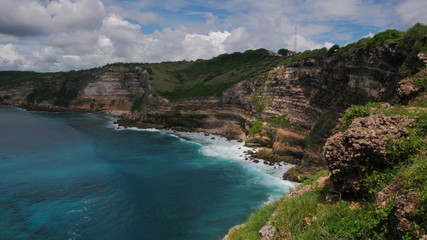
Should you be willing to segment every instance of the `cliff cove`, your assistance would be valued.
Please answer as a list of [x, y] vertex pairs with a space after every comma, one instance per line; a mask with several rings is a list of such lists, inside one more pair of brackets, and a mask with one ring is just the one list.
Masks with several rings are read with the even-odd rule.
[[[405, 32], [388, 30], [345, 46], [319, 49], [283, 56], [271, 55], [266, 49], [250, 50], [243, 53], [224, 54], [209, 60], [204, 60], [145, 64], [133, 63], [114, 63], [99, 68], [63, 73], [5, 72], [3, 82], [0, 86], [0, 95], [2, 103], [34, 110], [103, 112], [121, 114], [116, 123], [126, 128], [151, 129], [171, 129], [182, 132], [202, 133], [218, 135], [258, 150], [250, 153], [253, 158], [263, 159], [268, 166], [290, 163], [296, 165], [280, 177], [285, 180], [303, 182], [297, 190], [255, 213], [248, 222], [233, 229], [226, 237], [230, 239], [313, 239], [313, 236], [356, 239], [423, 239], [425, 235], [425, 158], [425, 95], [426, 71], [421, 57], [427, 51], [426, 25], [417, 24]], [[352, 216], [358, 222], [352, 222], [346, 218], [334, 219], [329, 212], [338, 212], [344, 216]], [[289, 217], [296, 214], [292, 209], [299, 212], [294, 223]], [[304, 227], [295, 231], [295, 225]], [[304, 206], [311, 206], [305, 213]]]
[[202, 134], [123, 129], [118, 131], [112, 123], [113, 118], [106, 114], [30, 112], [3, 106], [0, 110], [1, 133], [0, 146], [1, 168], [1, 190], [0, 207], [2, 214], [1, 236], [12, 239], [19, 237], [23, 239], [61, 239], [65, 238], [88, 239], [96, 238], [155, 239], [214, 239], [223, 236], [231, 226], [243, 221], [249, 213], [269, 202], [276, 200], [294, 186], [268, 174], [273, 168], [256, 169], [240, 157], [242, 144], [219, 138], [212, 140]]

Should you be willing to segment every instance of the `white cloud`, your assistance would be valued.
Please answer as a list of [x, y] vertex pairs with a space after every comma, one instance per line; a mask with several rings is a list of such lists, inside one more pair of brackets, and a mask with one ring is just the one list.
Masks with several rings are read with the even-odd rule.
[[97, 29], [102, 26], [102, 21], [106, 15], [106, 12], [103, 5], [100, 1], [96, 0], [78, 0], [74, 1], [68, 0], [59, 0], [57, 1], [51, 1], [46, 7], [46, 11], [51, 17], [52, 22], [59, 30], [70, 31], [86, 29], [87, 30]]
[[24, 0], [0, 0], [0, 33], [16, 36], [32, 36], [47, 35], [56, 32], [81, 30], [86, 29], [90, 30], [99, 28], [106, 13], [103, 4], [98, 0], [72, 0], [38, 1], [34, 0], [30, 1]]
[[0, 44], [0, 70], [25, 70], [29, 68], [29, 63], [25, 58], [25, 57], [19, 54], [16, 50], [15, 46], [12, 44]]
[[[351, 42], [361, 37], [361, 33], [374, 32], [389, 28], [395, 28], [402, 30], [419, 21], [426, 23], [427, 19], [424, 11], [427, 7], [427, 1], [415, 0], [389, 1], [341, 0], [304, 0], [300, 1], [288, 0], [220, 0], [216, 1], [196, 0], [169, 0], [161, 2], [155, 0], [133, 1], [103, 0], [0, 0], [0, 36], [2, 68], [6, 67], [27, 69], [31, 66], [35, 70], [52, 71], [94, 67], [117, 61], [149, 62], [206, 59], [222, 53], [261, 48], [276, 50], [282, 48], [294, 49], [294, 27], [298, 26], [298, 51], [332, 46], [332, 42]], [[143, 27], [149, 29], [152, 33], [147, 35], [142, 32]], [[193, 11], [189, 9], [203, 9], [203, 11]], [[205, 19], [195, 16], [194, 14], [202, 15]], [[152, 26], [162, 26], [153, 30]], [[182, 23], [179, 15], [183, 16]]]
[[[329, 48], [333, 46], [334, 44], [329, 42], [325, 42], [321, 44], [317, 43], [314, 41], [310, 39], [300, 35], [297, 35], [297, 51], [300, 52], [307, 50], [319, 49], [324, 47], [329, 49]], [[286, 44], [288, 49], [294, 51], [295, 49], [295, 43], [294, 45], [295, 39], [295, 35], [293, 35], [287, 40]]]
[[109, 12], [122, 17], [132, 19], [138, 21], [140, 24], [145, 25], [152, 23], [154, 23], [160, 20], [160, 16], [153, 12], [144, 12], [134, 9], [126, 9], [122, 7], [116, 6], [112, 6], [108, 7]]
[[52, 63], [57, 62], [57, 53], [54, 48], [49, 46], [44, 48], [39, 51], [34, 52], [33, 55], [37, 60], [43, 62]]
[[195, 60], [201, 58], [207, 58], [219, 55], [220, 54], [225, 53], [224, 41], [231, 35], [229, 32], [225, 31], [223, 32], [211, 32], [207, 35], [193, 34], [186, 34], [184, 38], [181, 43], [183, 54], [183, 58], [190, 60]]
[[423, 0], [406, 0], [399, 5], [396, 10], [400, 17], [403, 19], [404, 23], [409, 24], [415, 24], [416, 22], [420, 22], [427, 23], [427, 13], [426, 15], [427, 7], [427, 1]]
[[14, 42], [18, 40], [17, 38], [9, 35], [3, 34], [0, 33], [0, 43]]

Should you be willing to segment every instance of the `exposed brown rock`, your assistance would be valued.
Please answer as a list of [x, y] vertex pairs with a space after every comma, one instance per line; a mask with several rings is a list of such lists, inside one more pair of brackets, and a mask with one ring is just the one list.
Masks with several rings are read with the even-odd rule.
[[400, 191], [401, 190], [403, 186], [403, 182], [399, 179], [400, 180], [394, 181], [383, 189], [378, 193], [375, 205], [378, 207], [387, 205], [390, 201], [396, 197], [399, 190]]
[[274, 226], [273, 225], [271, 221], [268, 221], [266, 225], [264, 225], [259, 231], [259, 235], [263, 238], [261, 239], [270, 240], [276, 239], [279, 234], [278, 229]]
[[[272, 148], [274, 153], [281, 155], [289, 155], [301, 160], [299, 172], [313, 172], [319, 168], [326, 167], [324, 159], [318, 154], [319, 150], [301, 141], [325, 113], [335, 116], [351, 104], [362, 104], [372, 101], [394, 101], [396, 83], [400, 79], [399, 68], [403, 62], [405, 53], [400, 51], [394, 45], [390, 44], [382, 48], [373, 47], [347, 55], [297, 60], [290, 64], [277, 67], [262, 76], [256, 76], [240, 82], [223, 92], [222, 96], [191, 98], [174, 102], [152, 95], [148, 74], [143, 68], [128, 66], [111, 65], [88, 71], [74, 79], [61, 79], [36, 86], [29, 82], [0, 89], [0, 97], [11, 96], [5, 103], [17, 105], [25, 103], [26, 96], [36, 87], [47, 87], [56, 91], [65, 83], [66, 87], [78, 90], [78, 96], [67, 109], [75, 111], [101, 111], [122, 114], [126, 113], [119, 122], [126, 126], [169, 128], [213, 133], [244, 141], [250, 124], [257, 120], [266, 121], [272, 117], [286, 116], [292, 127], [274, 126], [278, 128], [291, 129], [295, 126], [301, 127], [300, 131], [289, 130], [300, 136], [284, 135], [283, 141], [273, 135], [253, 141], [249, 138], [248, 143], [259, 142]], [[131, 95], [144, 96], [142, 110], [130, 113], [133, 100]], [[35, 104], [31, 107], [49, 108], [53, 110], [63, 110], [47, 102], [47, 105]], [[323, 139], [317, 144], [323, 144]]]
[[412, 191], [405, 191], [402, 195], [398, 196], [395, 200], [394, 207], [396, 208], [395, 213], [398, 222], [397, 225], [397, 230], [403, 233], [408, 231], [411, 229], [412, 225], [412, 214], [411, 212], [417, 209], [417, 206], [419, 202], [419, 199], [418, 194]]
[[406, 103], [416, 95], [420, 89], [415, 87], [413, 84], [413, 78], [406, 78], [402, 80], [398, 83], [398, 86], [397, 91], [399, 98], [404, 102], [402, 103]]
[[405, 117], [397, 116], [385, 116], [381, 114], [376, 114], [367, 117], [355, 119], [348, 130], [343, 133], [338, 133], [327, 140], [324, 149], [324, 155], [332, 174], [331, 179], [333, 184], [332, 199], [343, 197], [355, 198], [360, 194], [364, 194], [360, 180], [367, 172], [386, 167], [393, 163], [387, 157], [387, 147], [390, 137], [394, 138], [407, 137], [409, 133], [407, 127], [414, 121]]

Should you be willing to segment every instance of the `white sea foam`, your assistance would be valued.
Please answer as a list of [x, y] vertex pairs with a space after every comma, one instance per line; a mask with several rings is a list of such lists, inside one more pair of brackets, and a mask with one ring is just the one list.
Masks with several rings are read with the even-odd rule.
[[[183, 141], [187, 141], [202, 146], [200, 153], [206, 156], [216, 157], [230, 161], [236, 161], [246, 167], [248, 171], [256, 171], [255, 178], [250, 180], [273, 188], [290, 189], [297, 187], [298, 183], [282, 180], [283, 174], [294, 165], [290, 164], [276, 164], [271, 166], [266, 164], [265, 165], [263, 160], [257, 159], [259, 162], [249, 161], [250, 157], [247, 152], [250, 151], [257, 151], [256, 149], [247, 147], [242, 143], [235, 140], [227, 140], [226, 138], [215, 135], [207, 134], [199, 132], [180, 132], [173, 130], [156, 129], [152, 128], [144, 129], [133, 127], [126, 128], [121, 126], [114, 122], [118, 119], [114, 117], [109, 122], [108, 127], [118, 130], [127, 130], [147, 132], [158, 132], [179, 138]], [[266, 203], [277, 200], [277, 195], [272, 195]]]
[[227, 160], [236, 161], [246, 167], [248, 171], [257, 171], [256, 178], [250, 180], [272, 187], [284, 187], [288, 189], [296, 187], [298, 183], [282, 180], [283, 174], [294, 165], [290, 164], [276, 164], [271, 166], [263, 163], [265, 161], [257, 159], [259, 162], [249, 161], [250, 157], [247, 152], [250, 151], [257, 151], [255, 149], [244, 146], [244, 144], [235, 140], [227, 140], [226, 138], [214, 135], [208, 135], [204, 133], [192, 132], [183, 132], [169, 131], [169, 133], [182, 138], [187, 141], [190, 141], [198, 144], [202, 146], [200, 151], [203, 155], [217, 157]]

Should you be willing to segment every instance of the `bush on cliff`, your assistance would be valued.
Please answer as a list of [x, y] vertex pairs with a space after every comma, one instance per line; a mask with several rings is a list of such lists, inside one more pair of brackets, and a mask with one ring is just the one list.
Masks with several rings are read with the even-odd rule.
[[[355, 118], [369, 115], [372, 108], [376, 108], [375, 114], [387, 115], [381, 119], [386, 120], [390, 118], [397, 122], [401, 119], [410, 118], [415, 121], [408, 125], [408, 137], [390, 138], [386, 147], [385, 156], [392, 164], [372, 166], [376, 160], [368, 157], [363, 161], [365, 169], [376, 169], [367, 172], [360, 181], [360, 185], [368, 194], [345, 199], [339, 199], [334, 202], [327, 201], [326, 197], [334, 187], [333, 182], [323, 181], [313, 181], [303, 184], [291, 193], [291, 197], [285, 197], [277, 202], [277, 206], [269, 220], [275, 229], [275, 236], [269, 239], [373, 239], [424, 239], [427, 233], [427, 115], [425, 109], [414, 106], [399, 106], [387, 107], [376, 103], [360, 106], [354, 106], [347, 111], [342, 119], [343, 122], [351, 123]], [[256, 235], [261, 228], [250, 229], [250, 239], [262, 239], [261, 235]], [[352, 159], [343, 159], [345, 167], [353, 161]], [[231, 234], [228, 240], [243, 239]], [[350, 182], [354, 180], [347, 176], [348, 179], [342, 179]], [[353, 139], [347, 139], [350, 143]], [[267, 211], [263, 209], [259, 211]]]
[[365, 105], [352, 105], [345, 113], [341, 114], [342, 118], [341, 122], [342, 122], [341, 126], [341, 130], [346, 130], [350, 125], [352, 123], [354, 119], [367, 116], [370, 114], [371, 108], [381, 108], [381, 103], [369, 103]]

